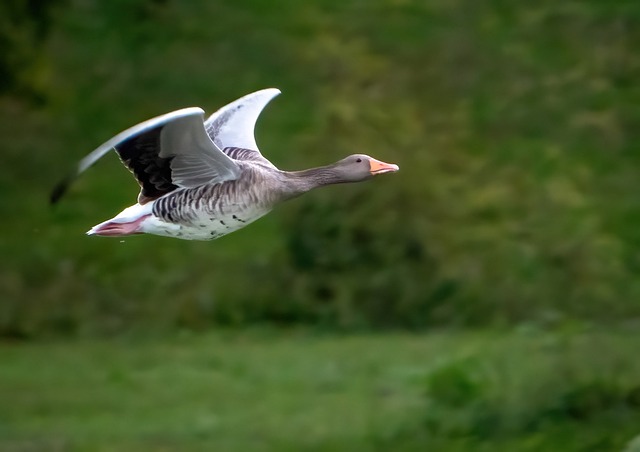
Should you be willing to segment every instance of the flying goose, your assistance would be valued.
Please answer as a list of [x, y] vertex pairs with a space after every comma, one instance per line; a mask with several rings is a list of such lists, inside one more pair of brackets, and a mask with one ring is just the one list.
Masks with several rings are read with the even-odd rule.
[[279, 89], [271, 88], [251, 93], [225, 106], [204, 120], [204, 111], [199, 107], [184, 108], [143, 122], [120, 133], [104, 143], [80, 161], [74, 173], [55, 188], [51, 196], [52, 203], [57, 202], [74, 179], [112, 149], [116, 151], [123, 164], [132, 172], [141, 187], [136, 204], [125, 209], [113, 218], [91, 228], [86, 234], [102, 236], [124, 236], [143, 233], [193, 240], [212, 240], [237, 230], [265, 215], [277, 204], [324, 185], [361, 181], [379, 174], [398, 171], [398, 165], [385, 163], [363, 154], [354, 154], [330, 165], [301, 171], [281, 171], [262, 155], [255, 142], [254, 129], [258, 117], [269, 101], [280, 93]]

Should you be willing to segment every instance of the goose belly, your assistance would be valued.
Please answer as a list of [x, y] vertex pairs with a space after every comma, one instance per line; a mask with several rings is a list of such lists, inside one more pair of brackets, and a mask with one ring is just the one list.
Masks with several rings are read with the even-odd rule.
[[192, 211], [188, 218], [177, 221], [168, 221], [155, 215], [150, 216], [142, 225], [142, 232], [157, 235], [178, 238], [188, 240], [214, 240], [244, 227], [268, 213], [272, 209], [258, 208], [245, 208], [243, 209], [225, 209], [225, 213], [215, 213], [199, 210]]

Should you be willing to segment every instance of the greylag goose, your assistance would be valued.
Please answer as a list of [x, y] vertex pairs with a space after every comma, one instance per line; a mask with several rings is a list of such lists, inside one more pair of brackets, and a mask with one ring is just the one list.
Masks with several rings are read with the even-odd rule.
[[204, 111], [196, 107], [181, 109], [149, 120], [125, 130], [104, 143], [80, 161], [75, 172], [56, 187], [50, 198], [56, 203], [74, 179], [112, 149], [116, 151], [123, 164], [132, 172], [141, 187], [136, 204], [125, 209], [113, 218], [91, 228], [86, 234], [102, 236], [127, 236], [132, 234], [145, 233], [191, 240], [208, 240], [215, 239], [244, 227], [267, 213], [277, 204], [324, 185], [361, 181], [383, 173], [394, 172], [399, 169], [397, 165], [385, 163], [363, 154], [351, 155], [331, 165], [300, 171], [281, 171], [260, 153], [254, 137], [255, 124], [262, 110], [281, 91], [271, 88], [251, 93], [225, 106], [204, 120]]

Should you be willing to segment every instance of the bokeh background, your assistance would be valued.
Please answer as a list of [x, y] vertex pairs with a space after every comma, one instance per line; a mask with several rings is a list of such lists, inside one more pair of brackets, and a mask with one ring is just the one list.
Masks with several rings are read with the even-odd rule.
[[[8, 450], [583, 450], [622, 450], [640, 430], [640, 365], [638, 361], [640, 306], [640, 177], [640, 4], [633, 1], [545, 1], [537, 2], [424, 0], [315, 1], [7, 0], [0, 5], [0, 219], [0, 398], [0, 448]], [[156, 115], [187, 106], [201, 106], [208, 113], [246, 93], [273, 86], [284, 92], [265, 109], [255, 132], [263, 154], [283, 170], [323, 165], [358, 151], [401, 166], [401, 172], [364, 183], [321, 189], [284, 205], [251, 226], [214, 242], [189, 242], [149, 236], [118, 239], [87, 238], [83, 232], [134, 202], [138, 185], [113, 154], [86, 173], [58, 206], [48, 205], [50, 188], [84, 155], [121, 130]]]

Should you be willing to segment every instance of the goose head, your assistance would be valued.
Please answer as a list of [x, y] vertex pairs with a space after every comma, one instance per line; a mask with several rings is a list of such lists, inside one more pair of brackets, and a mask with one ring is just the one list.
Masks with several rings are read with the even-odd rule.
[[356, 182], [368, 179], [376, 175], [391, 172], [395, 172], [399, 170], [398, 165], [383, 162], [363, 154], [353, 154], [337, 162], [332, 166], [338, 178], [345, 182]]
[[299, 171], [290, 172], [286, 171], [280, 173], [284, 179], [282, 195], [283, 199], [290, 199], [315, 188], [328, 185], [363, 181], [377, 175], [385, 173], [399, 171], [399, 166], [383, 162], [363, 154], [353, 154], [330, 165]]

